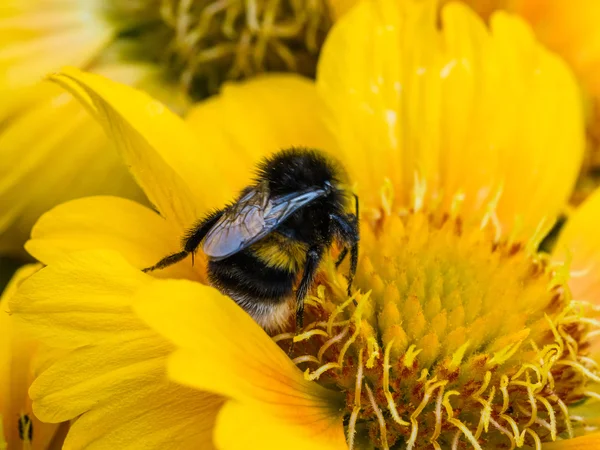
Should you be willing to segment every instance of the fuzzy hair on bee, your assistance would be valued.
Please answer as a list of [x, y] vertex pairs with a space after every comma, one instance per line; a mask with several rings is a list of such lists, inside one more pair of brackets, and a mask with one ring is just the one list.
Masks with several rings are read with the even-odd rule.
[[207, 271], [210, 284], [224, 294], [232, 298], [264, 328], [270, 331], [280, 330], [295, 312], [297, 331], [303, 326], [304, 299], [312, 286], [320, 263], [335, 241], [343, 248], [335, 265], [338, 267], [350, 252], [350, 267], [348, 275], [348, 295], [351, 295], [352, 282], [357, 268], [359, 243], [359, 225], [358, 198], [347, 190], [347, 175], [338, 163], [316, 149], [293, 148], [280, 151], [260, 162], [254, 183], [243, 190], [234, 202], [207, 215], [188, 231], [182, 242], [183, 251], [165, 257], [153, 266], [142, 270], [148, 272], [174, 264], [195, 253], [200, 246], [208, 261]]

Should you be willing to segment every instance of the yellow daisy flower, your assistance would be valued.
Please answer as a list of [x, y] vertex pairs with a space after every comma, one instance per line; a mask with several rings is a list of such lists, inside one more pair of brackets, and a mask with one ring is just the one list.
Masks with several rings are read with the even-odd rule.
[[184, 113], [191, 102], [215, 92], [223, 80], [244, 78], [265, 71], [292, 71], [313, 77], [319, 50], [331, 23], [326, 4], [311, 0], [288, 1], [280, 0], [187, 1], [169, 0], [154, 1], [88, 0], [3, 0], [0, 10], [0, 156], [0, 253], [20, 255], [32, 226], [42, 213], [62, 202], [87, 195], [118, 195], [142, 201], [143, 196], [96, 122], [67, 94], [48, 83], [39, 83], [43, 76], [66, 65], [79, 67], [147, 91], [178, 113]]
[[[12, 313], [41, 339], [64, 352], [37, 377], [30, 390], [35, 415], [51, 423], [74, 419], [64, 448], [358, 448], [579, 448], [600, 443], [600, 435], [587, 433], [598, 424], [598, 414], [582, 415], [582, 402], [597, 398], [598, 367], [589, 350], [598, 334], [597, 265], [599, 192], [574, 215], [550, 256], [537, 250], [570, 196], [583, 156], [584, 126], [576, 82], [564, 63], [538, 45], [525, 22], [504, 13], [493, 17], [489, 28], [463, 4], [445, 7], [439, 25], [435, 2], [382, 0], [361, 3], [335, 25], [324, 48], [315, 85], [295, 78], [277, 77], [228, 86], [222, 94], [196, 107], [187, 125], [149, 96], [98, 76], [70, 69], [51, 77], [77, 97], [108, 132], [134, 176], [160, 214], [129, 200], [100, 196], [68, 202], [42, 216], [26, 249], [47, 266], [24, 282], [9, 304]], [[270, 337], [233, 302], [206, 284], [205, 259], [199, 254], [193, 267], [189, 259], [150, 275], [139, 270], [180, 249], [180, 237], [205, 213], [230, 201], [252, 178], [252, 168], [263, 156], [289, 146], [310, 146], [328, 151], [343, 162], [361, 200], [361, 255], [352, 298], [346, 295], [346, 281], [330, 257], [323, 264], [306, 304], [305, 329]], [[291, 358], [284, 352], [295, 340]]]
[[31, 335], [22, 329], [13, 317], [9, 316], [5, 311], [7, 302], [22, 281], [40, 269], [40, 264], [21, 267], [0, 298], [0, 356], [0, 448], [6, 450], [40, 450], [59, 449], [67, 429], [66, 424], [61, 425], [42, 423], [33, 415], [31, 401], [27, 394], [29, 386], [35, 377], [33, 370], [34, 362], [33, 357], [37, 358], [37, 366], [42, 367], [44, 363], [38, 351], [40, 344], [33, 339]]

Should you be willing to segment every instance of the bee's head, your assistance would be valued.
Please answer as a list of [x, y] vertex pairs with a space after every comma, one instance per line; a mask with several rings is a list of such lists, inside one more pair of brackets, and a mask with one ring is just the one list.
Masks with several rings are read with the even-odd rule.
[[320, 152], [310, 149], [293, 148], [278, 152], [263, 162], [259, 168], [258, 176], [260, 180], [266, 180], [269, 184], [269, 188], [272, 194], [281, 195], [313, 188], [324, 189], [329, 192], [340, 182], [340, 177], [343, 172], [335, 163]]

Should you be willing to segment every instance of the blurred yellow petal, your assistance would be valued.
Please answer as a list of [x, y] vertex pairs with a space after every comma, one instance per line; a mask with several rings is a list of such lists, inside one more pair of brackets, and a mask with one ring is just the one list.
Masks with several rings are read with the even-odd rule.
[[243, 83], [235, 83], [225, 84], [220, 94], [204, 102], [199, 103], [190, 110], [186, 119], [187, 123], [198, 136], [204, 148], [209, 149], [218, 161], [217, 167], [223, 167], [223, 176], [220, 182], [231, 186], [230, 197], [250, 183], [256, 163], [264, 157], [282, 149], [293, 147], [312, 147], [335, 153], [335, 142], [321, 119], [324, 103], [317, 91], [313, 81], [294, 75], [265, 75]]
[[425, 190], [430, 198], [440, 198], [449, 207], [455, 199], [464, 197], [463, 212], [484, 208], [495, 209], [504, 233], [519, 231], [522, 236], [531, 235], [543, 218], [551, 222], [560, 211], [571, 192], [581, 163], [584, 145], [583, 122], [580, 99], [576, 83], [565, 64], [536, 43], [530, 30], [520, 19], [503, 14], [494, 17], [489, 31], [477, 16], [464, 5], [453, 4], [443, 9], [441, 30], [437, 28], [435, 3], [431, 2], [391, 1], [363, 2], [351, 11], [334, 27], [324, 48], [318, 71], [318, 85], [333, 111], [330, 122], [353, 180], [374, 198], [365, 200], [375, 203], [386, 178], [392, 182], [395, 204], [413, 205], [413, 188]]
[[542, 447], [543, 450], [590, 450], [600, 448], [600, 433], [594, 433], [589, 435], [561, 441], [545, 444]]
[[600, 306], [600, 232], [600, 189], [597, 189], [583, 204], [579, 206], [569, 218], [560, 235], [556, 245], [554, 258], [559, 261], [565, 261], [568, 265], [571, 276], [569, 283], [574, 299], [586, 301]]
[[39, 1], [35, 0], [19, 1], [5, 0], [0, 8], [0, 94], [3, 100], [0, 104], [0, 120], [5, 120], [15, 108], [21, 108], [34, 98], [30, 89], [36, 85], [45, 74], [59, 67], [66, 65], [82, 66], [93, 60], [113, 38], [116, 30], [105, 21], [101, 20], [91, 4], [87, 2], [66, 2], [62, 0]]
[[[22, 251], [22, 244], [29, 236], [31, 228], [39, 216], [58, 203], [86, 195], [121, 195], [143, 201], [144, 196], [98, 124], [70, 95], [49, 83], [34, 88], [39, 97], [35, 103], [7, 123], [0, 134], [0, 153], [3, 163], [0, 167], [0, 252], [11, 252], [17, 254]], [[125, 82], [139, 81], [149, 73], [144, 67], [116, 66], [105, 71], [112, 76]]]
[[176, 381], [203, 390], [218, 393], [286, 423], [289, 428], [299, 429], [300, 436], [317, 438], [328, 445], [343, 444], [344, 440], [341, 418], [339, 410], [341, 398], [335, 393], [305, 379], [303, 375], [286, 355], [251, 318], [237, 305], [214, 289], [188, 281], [160, 280], [137, 292], [136, 312], [155, 329], [180, 347], [172, 356], [169, 363], [169, 374]]
[[[70, 253], [77, 251], [99, 249], [114, 250], [129, 258], [128, 262], [135, 267], [142, 268], [151, 266], [165, 255], [179, 251], [181, 245], [179, 231], [154, 211], [133, 201], [116, 197], [88, 197], [61, 204], [42, 216], [32, 231], [31, 239], [26, 243], [27, 251], [38, 260], [48, 265], [58, 261]], [[161, 277], [182, 277], [194, 279], [198, 277], [198, 271], [193, 268], [188, 259], [175, 266], [169, 267], [155, 275]]]
[[[38, 341], [12, 317], [5, 312], [6, 304], [22, 282], [40, 269], [41, 265], [36, 264], [24, 266], [18, 270], [0, 298], [0, 448], [8, 450], [19, 450], [30, 444], [32, 450], [47, 450], [59, 426], [43, 423], [33, 414], [28, 392], [29, 385], [34, 378], [33, 362], [39, 347]], [[31, 421], [27, 426], [33, 430], [31, 441], [25, 442], [20, 436], [18, 423], [26, 419]]]
[[586, 87], [596, 96], [600, 96], [600, 83], [597, 76], [600, 65], [600, 32], [598, 28], [598, 23], [600, 19], [600, 3], [594, 0], [554, 0], [549, 2], [542, 0], [512, 0], [508, 7], [515, 12], [525, 17], [532, 26], [540, 40], [551, 49], [557, 52], [571, 65]]

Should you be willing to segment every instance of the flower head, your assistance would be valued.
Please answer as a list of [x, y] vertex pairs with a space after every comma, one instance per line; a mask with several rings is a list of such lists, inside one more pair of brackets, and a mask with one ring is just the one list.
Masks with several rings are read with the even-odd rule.
[[[106, 197], [77, 200], [58, 207], [40, 219], [26, 248], [48, 266], [25, 282], [10, 304], [11, 311], [52, 344], [69, 351], [39, 376], [30, 389], [36, 414], [45, 421], [76, 419], [65, 444], [69, 448], [143, 442], [149, 448], [307, 448], [375, 447], [440, 448], [537, 447], [560, 439], [578, 445], [574, 436], [585, 431], [586, 418], [571, 413], [577, 404], [594, 395], [599, 369], [588, 353], [598, 325], [598, 312], [592, 301], [596, 236], [581, 232], [594, 223], [597, 202], [580, 210], [550, 256], [537, 250], [569, 198], [582, 160], [584, 129], [577, 87], [565, 64], [539, 46], [522, 20], [501, 13], [493, 18], [489, 29], [466, 7], [456, 4], [445, 7], [438, 27], [435, 2], [382, 0], [361, 3], [336, 24], [324, 48], [315, 85], [290, 77], [272, 77], [227, 87], [220, 96], [197, 106], [188, 120], [201, 139], [163, 106], [144, 94], [94, 75], [68, 69], [52, 78], [76, 96], [112, 136], [133, 175], [161, 215], [130, 201]], [[355, 288], [348, 298], [347, 283], [332, 256], [325, 259], [307, 302], [305, 328], [269, 337], [243, 310], [206, 283], [206, 259], [199, 254], [193, 267], [188, 259], [149, 276], [139, 270], [180, 249], [179, 238], [205, 213], [228, 202], [252, 177], [251, 167], [263, 156], [289, 146], [313, 146], [332, 153], [346, 166], [361, 202], [361, 251]], [[571, 274], [574, 266], [587, 268], [582, 279], [591, 294], [582, 298]], [[162, 431], [148, 436], [148, 426]]]

